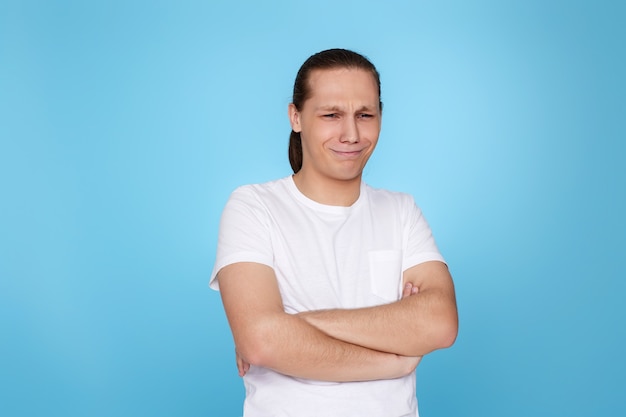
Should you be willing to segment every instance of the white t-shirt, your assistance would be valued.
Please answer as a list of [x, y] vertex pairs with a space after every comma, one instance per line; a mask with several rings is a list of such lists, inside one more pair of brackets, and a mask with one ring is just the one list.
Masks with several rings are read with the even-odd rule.
[[[410, 195], [372, 188], [362, 182], [359, 199], [351, 207], [329, 206], [318, 203], [302, 195], [290, 176], [276, 181], [240, 187], [233, 192], [225, 208], [221, 219], [216, 260], [209, 287], [219, 290], [216, 274], [225, 266], [239, 262], [255, 262], [273, 267], [286, 312], [291, 314], [306, 311], [337, 308], [348, 309], [384, 304], [401, 299], [402, 271], [420, 263], [434, 260], [443, 262], [427, 223]], [[268, 369], [252, 366], [244, 379], [246, 394], [244, 417], [311, 417], [315, 416], [368, 417], [414, 417], [418, 415], [415, 391], [415, 373], [405, 377], [391, 380], [340, 383], [306, 380], [283, 375]]]

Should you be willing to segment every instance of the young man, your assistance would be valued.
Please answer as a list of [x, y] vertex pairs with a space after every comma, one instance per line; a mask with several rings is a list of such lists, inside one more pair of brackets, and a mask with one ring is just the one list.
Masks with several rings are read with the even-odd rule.
[[295, 416], [414, 417], [418, 415], [415, 393], [415, 369], [424, 354], [454, 344], [458, 323], [452, 279], [423, 216], [409, 195], [371, 188], [361, 181], [362, 171], [376, 145], [381, 128], [382, 106], [378, 71], [365, 57], [347, 50], [335, 49], [316, 53], [303, 64], [296, 78], [289, 114], [292, 129], [289, 153], [294, 175], [272, 182], [241, 187], [233, 192], [222, 216], [216, 262], [210, 286], [220, 291], [237, 350], [237, 365], [246, 387], [244, 417]]

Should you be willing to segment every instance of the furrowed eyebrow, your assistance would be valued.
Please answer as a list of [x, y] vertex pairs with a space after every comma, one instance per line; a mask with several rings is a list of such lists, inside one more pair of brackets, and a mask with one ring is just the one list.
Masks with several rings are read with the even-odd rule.
[[[344, 110], [343, 108], [336, 106], [321, 106], [316, 109], [317, 111], [330, 112], [343, 112]], [[356, 110], [357, 113], [364, 112], [374, 112], [377, 111], [373, 108], [369, 106], [362, 106]]]
[[340, 107], [336, 106], [321, 106], [317, 108], [318, 111], [331, 112], [339, 112], [343, 111]]

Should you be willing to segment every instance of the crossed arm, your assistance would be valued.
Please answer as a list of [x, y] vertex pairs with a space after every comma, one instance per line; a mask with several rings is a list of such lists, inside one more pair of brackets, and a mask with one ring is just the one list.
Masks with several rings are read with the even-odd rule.
[[348, 310], [330, 310], [307, 312], [295, 315], [285, 313], [273, 270], [269, 266], [253, 263], [236, 263], [222, 269], [218, 276], [222, 298], [237, 349], [239, 371], [243, 376], [250, 364], [269, 368], [281, 373], [297, 377], [329, 381], [353, 381], [397, 378], [413, 372], [422, 355], [434, 350], [450, 346], [456, 337], [458, 323], [452, 280], [444, 263], [428, 262], [407, 270], [404, 275], [405, 287], [402, 299], [390, 304], [367, 308]]

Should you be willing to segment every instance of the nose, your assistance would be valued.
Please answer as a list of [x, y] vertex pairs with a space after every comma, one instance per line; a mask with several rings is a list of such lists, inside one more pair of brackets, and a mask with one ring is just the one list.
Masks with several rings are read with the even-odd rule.
[[341, 142], [350, 143], [358, 143], [360, 139], [359, 136], [359, 131], [357, 125], [357, 120], [350, 118], [344, 119], [343, 129], [341, 137]]

